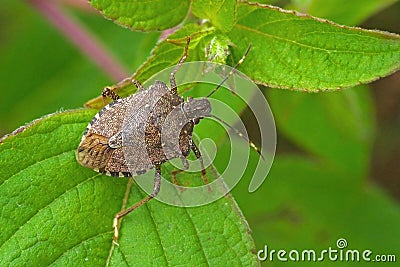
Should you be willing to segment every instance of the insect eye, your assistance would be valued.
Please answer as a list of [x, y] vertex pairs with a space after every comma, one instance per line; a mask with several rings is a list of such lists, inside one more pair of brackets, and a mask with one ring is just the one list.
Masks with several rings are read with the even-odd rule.
[[202, 120], [202, 117], [201, 117], [199, 118], [195, 118], [193, 121], [194, 124], [198, 124], [201, 118]]

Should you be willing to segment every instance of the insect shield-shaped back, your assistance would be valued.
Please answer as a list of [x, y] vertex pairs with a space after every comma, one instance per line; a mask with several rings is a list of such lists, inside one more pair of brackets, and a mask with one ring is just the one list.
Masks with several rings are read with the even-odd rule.
[[77, 159], [82, 165], [111, 176], [129, 176], [143, 174], [148, 170], [173, 158], [182, 158], [189, 155], [192, 145], [192, 138], [193, 128], [200, 118], [208, 116], [211, 111], [211, 105], [207, 99], [195, 99], [189, 98], [187, 102], [180, 96], [171, 92], [167, 85], [162, 82], [158, 81], [146, 90], [140, 91], [124, 99], [118, 99], [103, 108], [90, 122], [83, 136], [77, 152]]
[[[126, 98], [118, 99], [106, 106], [96, 114], [86, 129], [78, 148], [77, 153], [77, 160], [82, 165], [93, 169], [98, 172], [113, 176], [129, 176], [141, 174], [154, 167], [154, 159], [161, 160], [156, 156], [149, 159], [146, 146], [146, 137], [151, 135], [147, 126], [150, 122], [152, 126], [154, 123], [152, 114], [155, 107], [159, 100], [170, 93], [169, 88], [163, 83], [158, 81], [146, 90], [140, 91]], [[184, 101], [178, 95], [177, 104]]]
[[99, 172], [114, 176], [131, 176], [128, 168], [125, 163], [123, 152], [121, 146], [121, 131], [124, 115], [128, 105], [128, 98], [123, 99], [119, 99], [106, 106], [96, 114], [87, 127], [83, 135], [76, 154], [77, 161], [82, 165], [86, 167], [91, 168]]

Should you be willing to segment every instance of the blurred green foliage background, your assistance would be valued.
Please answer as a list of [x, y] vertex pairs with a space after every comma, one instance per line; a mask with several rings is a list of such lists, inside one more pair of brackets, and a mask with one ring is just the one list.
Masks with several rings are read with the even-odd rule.
[[[352, 249], [370, 249], [375, 253], [396, 255], [399, 262], [400, 232], [400, 163], [400, 72], [368, 85], [335, 92], [311, 94], [266, 88], [262, 88], [269, 101], [276, 120], [278, 135], [277, 156], [268, 179], [258, 191], [251, 194], [247, 192], [249, 180], [242, 180], [233, 193], [249, 223], [258, 249], [263, 249], [265, 244], [271, 249], [326, 249], [330, 246], [336, 248], [336, 239], [345, 238]], [[40, 116], [60, 110], [79, 108], [88, 100], [99, 95], [104, 86], [113, 84], [119, 80], [106, 73], [83, 54], [64, 36], [28, 1], [12, 1], [0, 6], [0, 136]], [[146, 59], [161, 33], [132, 32], [106, 20], [82, 1], [59, 1], [63, 10], [68, 16], [90, 32], [124, 68], [128, 77]], [[326, 17], [344, 24], [356, 24], [366, 28], [384, 30], [400, 33], [400, 4], [397, 0], [393, 5], [368, 11], [348, 8], [353, 13], [324, 13], [329, 6], [324, 7], [321, 1], [278, 1], [279, 4]], [[300, 265], [296, 263], [267, 262], [267, 266]], [[337, 262], [324, 262], [324, 266], [339, 266]], [[247, 119], [249, 129], [257, 128]], [[253, 139], [257, 140], [257, 133], [250, 133]], [[245, 122], [248, 115], [246, 111], [243, 115]], [[351, 263], [339, 263], [344, 267]]]

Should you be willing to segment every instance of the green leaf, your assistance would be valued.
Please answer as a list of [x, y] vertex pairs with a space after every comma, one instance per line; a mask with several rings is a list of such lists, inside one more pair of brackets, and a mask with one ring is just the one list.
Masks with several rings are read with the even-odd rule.
[[[31, 266], [46, 266], [52, 264], [62, 266], [70, 265], [79, 266], [86, 264], [97, 266], [109, 263], [116, 266], [183, 265], [205, 265], [218, 266], [226, 264], [233, 266], [257, 266], [258, 262], [254, 254], [254, 245], [246, 223], [233, 199], [228, 195], [209, 205], [193, 208], [181, 208], [170, 206], [154, 200], [124, 218], [120, 231], [119, 248], [112, 244], [113, 231], [112, 226], [113, 216], [121, 209], [127, 188], [131, 186], [127, 206], [146, 196], [134, 183], [128, 183], [128, 179], [119, 179], [101, 175], [78, 164], [75, 159], [75, 151], [85, 128], [97, 110], [81, 109], [47, 116], [19, 129], [9, 136], [0, 140], [0, 204], [2, 208], [0, 219], [0, 259], [1, 265]], [[198, 174], [189, 176], [182, 174], [183, 178], [193, 178], [201, 179]], [[212, 178], [213, 171], [206, 174]], [[164, 175], [168, 175], [163, 165]]]
[[211, 2], [207, 0], [193, 0], [192, 5], [192, 10], [193, 14], [200, 18], [206, 19], [210, 21], [212, 25], [223, 32], [227, 32], [231, 30], [235, 22], [237, 2], [236, 0], [220, 0]]
[[373, 14], [385, 8], [398, 1], [399, 0], [355, 0], [351, 1], [341, 0], [312, 0], [307, 10], [307, 13], [320, 17], [331, 20], [337, 23], [348, 25], [358, 25]]
[[89, 0], [90, 4], [101, 12], [106, 17], [112, 20], [117, 24], [128, 27], [134, 30], [151, 31], [159, 31], [171, 28], [181, 23], [186, 16], [189, 10], [190, 2], [186, 0], [180, 1], [153, 0], [147, 1], [134, 0], [126, 1], [102, 0]]
[[238, 22], [228, 35], [231, 40], [238, 48], [234, 53], [235, 58], [239, 59], [250, 44], [252, 48], [246, 60], [241, 66], [241, 70], [258, 83], [274, 87], [313, 91], [342, 88], [372, 81], [396, 71], [400, 66], [400, 36], [393, 34], [376, 31], [372, 31], [342, 26], [323, 20], [272, 7], [245, 3], [241, 3], [238, 7]]

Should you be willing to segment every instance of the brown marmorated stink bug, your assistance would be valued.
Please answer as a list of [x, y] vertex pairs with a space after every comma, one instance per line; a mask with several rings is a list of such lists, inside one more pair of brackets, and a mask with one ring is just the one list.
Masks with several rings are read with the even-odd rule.
[[[185, 168], [188, 167], [187, 157], [192, 150], [200, 163], [202, 168], [201, 172], [204, 182], [207, 183], [206, 173], [200, 151], [192, 139], [193, 127], [204, 117], [211, 116], [211, 105], [207, 98], [189, 99], [186, 103], [183, 97], [178, 95], [175, 75], [186, 59], [190, 40], [189, 36], [182, 57], [170, 75], [170, 88], [164, 83], [158, 80], [146, 90], [136, 79], [131, 81], [138, 89], [137, 93], [125, 98], [121, 98], [107, 86], [102, 93], [103, 98], [110, 98], [114, 101], [107, 105], [97, 113], [86, 128], [76, 154], [77, 161], [82, 165], [106, 175], [118, 177], [129, 177], [142, 174], [155, 167], [154, 187], [152, 193], [131, 207], [117, 214], [114, 219], [114, 240], [118, 240], [118, 225], [119, 219], [141, 206], [157, 195], [160, 189], [161, 177], [161, 165], [172, 158], [181, 158]], [[161, 131], [168, 115], [178, 107], [182, 116], [172, 117], [172, 122], [180, 127], [179, 134], [169, 131]], [[123, 148], [123, 123], [128, 109], [131, 114], [128, 125], [130, 134], [128, 139], [133, 149], [127, 150]], [[164, 140], [170, 140], [169, 136], [162, 138], [162, 134], [177, 136], [179, 140], [168, 147], [169, 152], [167, 156], [165, 152], [166, 145]], [[239, 66], [248, 52], [249, 48], [240, 61], [235, 65], [234, 70]], [[227, 77], [209, 94], [209, 96], [214, 92], [226, 81]], [[123, 153], [129, 153], [130, 160], [128, 163]], [[258, 152], [253, 143], [249, 141], [250, 145]]]

